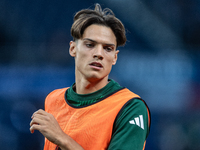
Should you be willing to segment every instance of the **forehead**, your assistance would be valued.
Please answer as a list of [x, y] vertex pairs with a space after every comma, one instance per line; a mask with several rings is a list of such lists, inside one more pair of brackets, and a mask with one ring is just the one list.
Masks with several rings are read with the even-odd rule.
[[112, 44], [116, 45], [117, 44], [116, 42], [116, 38], [112, 30], [111, 29], [111, 28], [101, 25], [98, 25], [94, 24], [89, 26], [85, 29], [85, 30], [83, 34], [82, 39], [88, 38], [100, 43]]

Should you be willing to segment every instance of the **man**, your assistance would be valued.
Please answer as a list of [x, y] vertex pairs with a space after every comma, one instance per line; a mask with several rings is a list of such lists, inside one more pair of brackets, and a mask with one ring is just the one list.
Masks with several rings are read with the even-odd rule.
[[32, 115], [32, 120], [30, 124], [30, 130], [32, 134], [35, 130], [39, 130], [45, 137], [45, 143], [44, 150], [51, 150], [59, 149], [66, 150], [101, 150], [105, 149], [112, 150], [116, 149], [125, 150], [131, 149], [136, 150], [142, 150], [145, 146], [145, 142], [149, 132], [150, 126], [150, 120], [149, 109], [143, 100], [137, 95], [127, 89], [122, 87], [116, 82], [108, 78], [111, 69], [116, 63], [119, 50], [116, 50], [118, 46], [124, 45], [126, 41], [125, 30], [123, 25], [120, 20], [116, 18], [110, 9], [106, 9], [102, 10], [100, 5], [96, 3], [95, 10], [88, 9], [79, 11], [74, 18], [74, 22], [71, 29], [71, 34], [74, 40], [70, 42], [69, 54], [75, 59], [75, 82], [71, 87], [55, 90], [48, 95], [45, 101], [45, 111], [40, 109]]

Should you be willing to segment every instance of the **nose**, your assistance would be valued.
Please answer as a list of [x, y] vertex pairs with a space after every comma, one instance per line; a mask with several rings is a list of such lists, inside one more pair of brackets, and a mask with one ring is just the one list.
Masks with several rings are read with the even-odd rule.
[[103, 60], [103, 48], [100, 44], [99, 46], [97, 46], [94, 50], [93, 57], [95, 58], [99, 58], [97, 59]]

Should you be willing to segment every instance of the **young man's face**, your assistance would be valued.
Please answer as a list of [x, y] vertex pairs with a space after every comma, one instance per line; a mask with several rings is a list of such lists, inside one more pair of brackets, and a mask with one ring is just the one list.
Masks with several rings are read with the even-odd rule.
[[82, 39], [80, 39], [75, 42], [71, 41], [70, 44], [70, 55], [74, 57], [75, 57], [76, 78], [77, 77], [84, 78], [89, 81], [97, 81], [102, 79], [106, 79], [107, 80], [112, 67], [116, 63], [117, 59], [118, 49], [116, 52], [117, 41], [116, 43], [116, 38], [114, 34], [110, 28], [105, 26], [99, 25], [90, 25], [90, 26], [86, 28], [83, 34]]

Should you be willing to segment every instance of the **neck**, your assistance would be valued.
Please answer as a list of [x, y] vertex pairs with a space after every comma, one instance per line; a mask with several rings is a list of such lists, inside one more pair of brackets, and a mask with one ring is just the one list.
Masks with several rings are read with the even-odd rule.
[[81, 94], [87, 94], [92, 93], [102, 88], [107, 85], [108, 81], [108, 77], [98, 80], [89, 80], [85, 79], [81, 78], [83, 79], [77, 79], [76, 77], [76, 93]]

